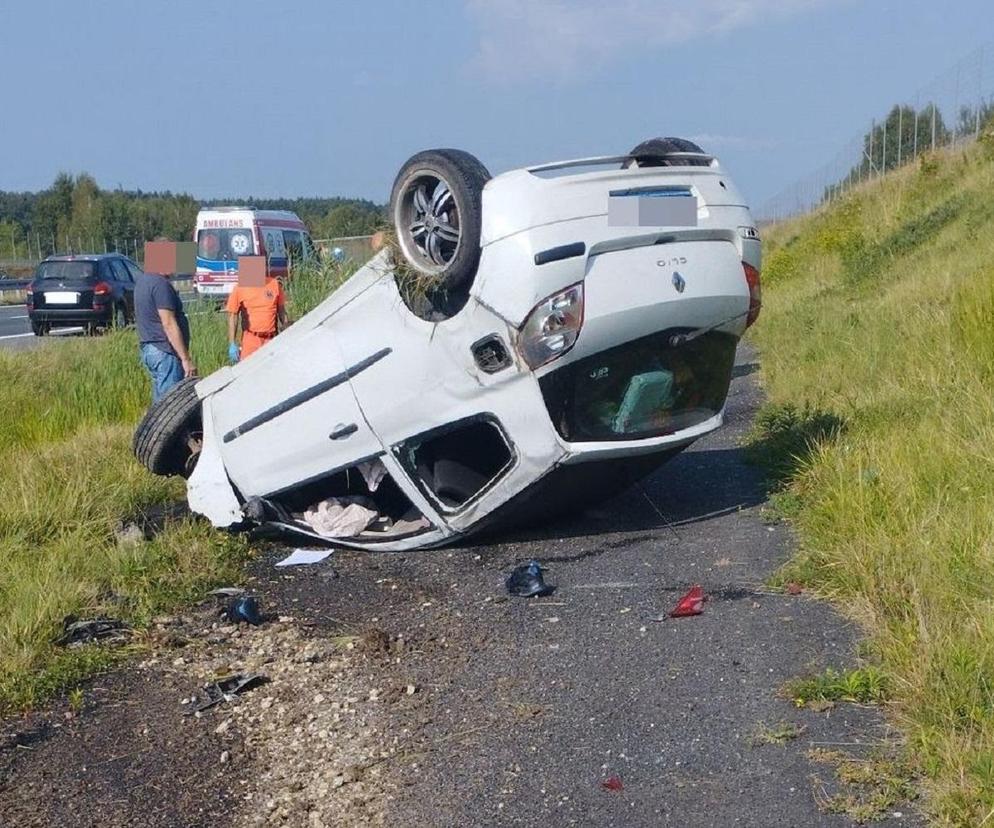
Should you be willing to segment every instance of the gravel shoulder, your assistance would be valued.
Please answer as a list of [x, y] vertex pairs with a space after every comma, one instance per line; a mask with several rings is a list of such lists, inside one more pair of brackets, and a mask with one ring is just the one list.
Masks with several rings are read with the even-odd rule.
[[[763, 583], [790, 551], [790, 532], [760, 519], [764, 495], [760, 472], [745, 463], [739, 446], [760, 400], [752, 353], [743, 349], [732, 386], [726, 428], [697, 444], [638, 487], [597, 509], [539, 530], [450, 550], [374, 555], [337, 551], [323, 564], [281, 572], [271, 566], [287, 550], [272, 548], [257, 563], [250, 586], [279, 618], [260, 628], [238, 629], [217, 623], [208, 608], [173, 622], [188, 646], [162, 652], [136, 669], [96, 681], [83, 712], [68, 719], [56, 710], [0, 726], [0, 813], [21, 824], [132, 825], [366, 825], [831, 826], [852, 824], [846, 816], [824, 813], [818, 803], [834, 790], [831, 770], [808, 760], [811, 748], [841, 749], [863, 755], [895, 740], [877, 709], [844, 705], [822, 713], [796, 709], [777, 692], [792, 676], [854, 662], [855, 631], [822, 602], [767, 591]], [[211, 677], [230, 670], [266, 673], [271, 683], [196, 717], [184, 716], [183, 700]], [[528, 600], [506, 597], [502, 580], [516, 563], [533, 557], [542, 562], [555, 594]], [[710, 595], [702, 616], [664, 619], [683, 591], [696, 582]], [[783, 745], [763, 743], [760, 734], [786, 721], [800, 734]], [[905, 804], [883, 824], [919, 825]], [[623, 789], [606, 791], [602, 783], [615, 776]]]

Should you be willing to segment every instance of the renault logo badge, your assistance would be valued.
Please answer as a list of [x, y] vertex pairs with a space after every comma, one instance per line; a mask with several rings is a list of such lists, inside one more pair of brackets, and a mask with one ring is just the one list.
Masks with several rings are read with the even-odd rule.
[[686, 287], [686, 283], [684, 278], [678, 272], [674, 271], [672, 278], [672, 283], [678, 293], [682, 293]]

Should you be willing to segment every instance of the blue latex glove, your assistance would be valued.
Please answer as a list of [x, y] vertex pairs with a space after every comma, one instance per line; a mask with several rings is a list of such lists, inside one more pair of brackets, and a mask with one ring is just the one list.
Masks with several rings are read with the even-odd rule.
[[240, 347], [235, 343], [233, 342], [229, 344], [228, 355], [229, 360], [231, 364], [235, 364], [239, 361], [240, 357]]

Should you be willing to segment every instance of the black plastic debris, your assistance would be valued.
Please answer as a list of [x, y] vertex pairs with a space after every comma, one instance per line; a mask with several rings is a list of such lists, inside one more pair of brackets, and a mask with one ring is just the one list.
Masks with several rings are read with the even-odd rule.
[[247, 623], [254, 626], [260, 625], [265, 620], [260, 613], [257, 599], [253, 596], [237, 597], [229, 603], [222, 614], [227, 620], [233, 623]]
[[543, 570], [537, 561], [532, 560], [525, 564], [517, 565], [505, 582], [507, 590], [510, 594], [521, 597], [544, 596], [550, 595], [556, 588], [546, 584], [542, 574]]
[[130, 627], [119, 619], [105, 618], [85, 619], [81, 620], [74, 616], [67, 616], [63, 623], [63, 633], [54, 641], [59, 646], [77, 646], [98, 641], [123, 641], [130, 635]]
[[237, 587], [221, 587], [207, 593], [210, 595], [220, 597], [234, 598], [245, 594], [245, 589]]
[[246, 676], [242, 674], [236, 674], [210, 684], [206, 684], [203, 688], [206, 698], [199, 701], [196, 696], [192, 701], [196, 702], [186, 715], [190, 715], [204, 711], [220, 703], [234, 701], [236, 697], [271, 681], [267, 676], [260, 674], [253, 674]]

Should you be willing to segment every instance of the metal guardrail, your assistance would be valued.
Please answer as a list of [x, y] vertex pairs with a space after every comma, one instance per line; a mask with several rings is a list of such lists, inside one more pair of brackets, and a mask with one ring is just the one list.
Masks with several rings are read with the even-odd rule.
[[[32, 279], [0, 279], [0, 294], [7, 292], [20, 292], [25, 290], [32, 281]], [[170, 278], [178, 287], [187, 288], [192, 284], [192, 277], [188, 275]]]
[[0, 292], [9, 291], [15, 291], [24, 290], [30, 283], [32, 279], [0, 279]]

